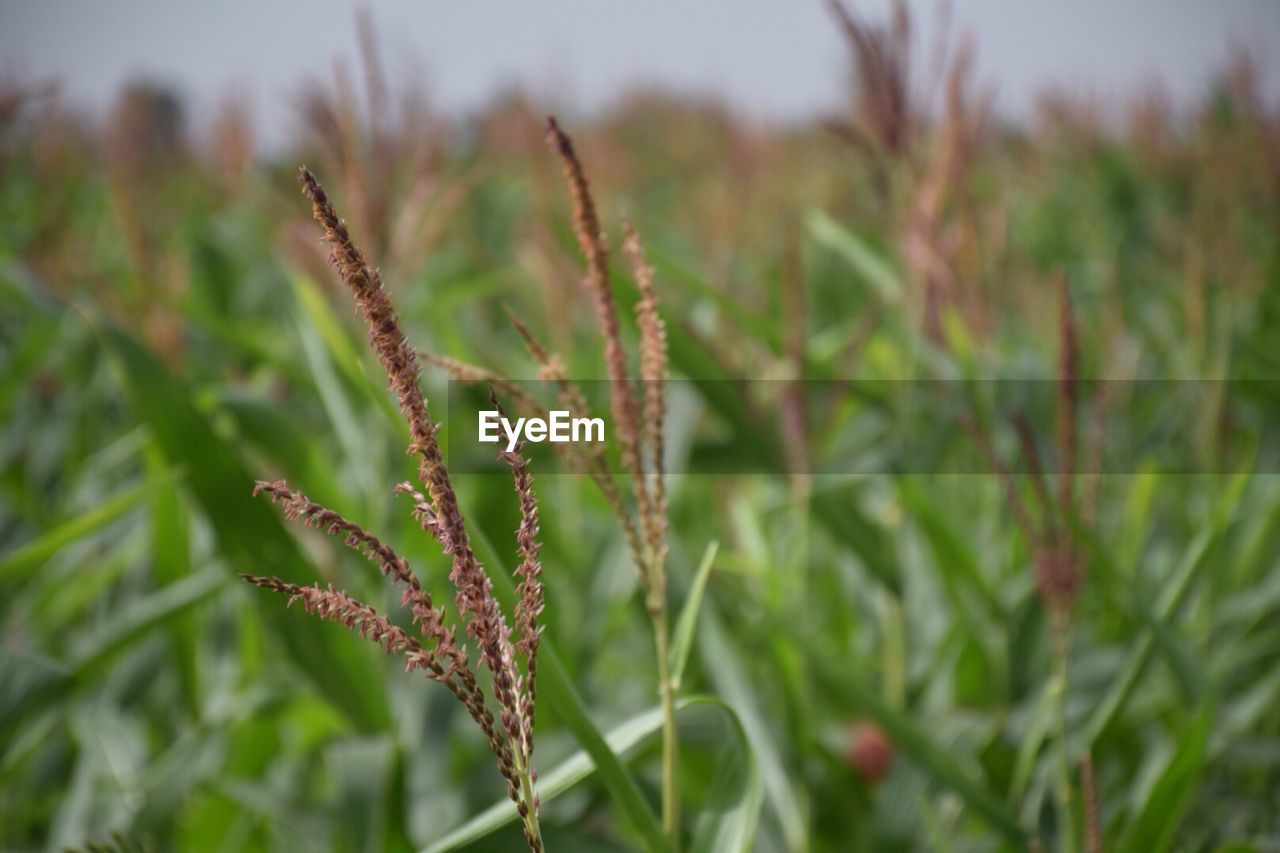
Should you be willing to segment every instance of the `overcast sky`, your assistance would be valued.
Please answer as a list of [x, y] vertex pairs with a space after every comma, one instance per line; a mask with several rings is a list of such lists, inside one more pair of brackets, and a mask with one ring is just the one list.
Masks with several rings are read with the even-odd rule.
[[[803, 118], [838, 102], [848, 58], [822, 0], [378, 0], [369, 4], [387, 63], [393, 73], [417, 69], [438, 106], [465, 112], [513, 84], [555, 97], [560, 105], [593, 109], [630, 85], [641, 83], [723, 95], [754, 118]], [[170, 83], [201, 111], [233, 89], [251, 97], [257, 122], [270, 138], [288, 126], [288, 100], [304, 77], [329, 75], [334, 59], [358, 57], [353, 21], [358, 4], [345, 0], [204, 0], [0, 0], [0, 71], [31, 77], [57, 76], [71, 102], [90, 107], [107, 103], [123, 81], [137, 77]], [[1013, 115], [1025, 110], [1036, 92], [1051, 84], [1114, 99], [1158, 78], [1181, 104], [1202, 91], [1212, 71], [1219, 68], [1234, 43], [1253, 47], [1265, 57], [1263, 74], [1269, 94], [1280, 92], [1280, 0], [955, 0], [954, 26], [977, 37], [980, 76], [996, 85], [1000, 109]], [[881, 17], [888, 0], [862, 0], [853, 4], [871, 18]], [[935, 0], [911, 3], [919, 19], [934, 19]]]

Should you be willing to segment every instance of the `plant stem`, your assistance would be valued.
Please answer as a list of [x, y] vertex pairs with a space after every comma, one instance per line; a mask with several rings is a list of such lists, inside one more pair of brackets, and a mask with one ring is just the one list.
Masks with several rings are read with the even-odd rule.
[[535, 791], [531, 771], [527, 763], [521, 762], [517, 765], [520, 778], [522, 799], [527, 806], [527, 812], [523, 818], [524, 832], [530, 848], [533, 853], [540, 853], [543, 849]]
[[668, 626], [665, 606], [653, 614], [663, 716], [662, 803], [663, 829], [667, 836], [672, 850], [678, 853], [680, 846], [678, 784], [678, 745], [675, 712], [675, 687], [670, 672]]
[[525, 807], [525, 812], [522, 816], [523, 831], [531, 853], [543, 853], [544, 848], [541, 836], [533, 768], [532, 767], [532, 730], [526, 728], [524, 713], [518, 710], [520, 732], [527, 732], [528, 736], [513, 740], [508, 737], [508, 743], [512, 752], [514, 766], [518, 777], [520, 786], [519, 797]]
[[1057, 777], [1055, 786], [1058, 803], [1061, 845], [1061, 853], [1076, 853], [1077, 847], [1072, 803], [1071, 768], [1067, 741], [1066, 710], [1068, 643], [1067, 630], [1063, 628], [1055, 632], [1055, 670], [1052, 683], [1056, 696]]

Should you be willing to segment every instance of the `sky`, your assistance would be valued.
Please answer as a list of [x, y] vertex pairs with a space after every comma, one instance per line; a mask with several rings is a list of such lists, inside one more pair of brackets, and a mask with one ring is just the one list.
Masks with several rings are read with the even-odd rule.
[[[335, 60], [359, 61], [354, 22], [357, 8], [370, 8], [382, 52], [392, 75], [415, 74], [438, 108], [466, 114], [511, 87], [525, 88], [555, 107], [594, 110], [636, 84], [723, 97], [752, 119], [800, 120], [836, 107], [844, 90], [849, 59], [823, 0], [454, 0], [372, 0], [368, 4], [339, 0], [217, 0], [0, 0], [0, 73], [27, 79], [59, 78], [65, 98], [76, 106], [101, 110], [126, 81], [140, 78], [172, 85], [200, 115], [231, 92], [249, 99], [257, 125], [268, 139], [287, 131], [291, 98], [306, 77], [329, 79]], [[1186, 104], [1200, 93], [1236, 44], [1251, 47], [1264, 58], [1263, 80], [1271, 98], [1280, 93], [1280, 0], [953, 0], [952, 29], [972, 33], [978, 46], [978, 77], [995, 87], [998, 109], [1010, 116], [1026, 115], [1038, 91], [1054, 86], [1115, 102], [1159, 79], [1177, 103]], [[938, 1], [911, 2], [927, 46]], [[846, 0], [868, 18], [883, 19], [889, 0]]]

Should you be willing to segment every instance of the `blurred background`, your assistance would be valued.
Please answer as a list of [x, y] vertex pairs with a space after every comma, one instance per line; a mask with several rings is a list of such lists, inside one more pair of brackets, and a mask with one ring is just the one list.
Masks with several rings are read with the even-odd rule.
[[[1280, 399], [1265, 382], [1243, 397], [1204, 393], [1189, 454], [1207, 475], [1173, 474], [1138, 449], [1121, 475], [1071, 477], [1060, 435], [1005, 424], [973, 393], [974, 422], [936, 413], [930, 458], [988, 448], [989, 476], [940, 476], [849, 464], [885, 455], [897, 415], [861, 388], [883, 380], [1078, 380], [1079, 471], [1107, 438], [1131, 380], [1267, 380], [1280, 374], [1280, 9], [1273, 3], [910, 3], [493, 4], [489, 6], [5, 3], [0, 23], [0, 849], [407, 850], [429, 848], [503, 794], [488, 745], [451, 696], [371, 647], [234, 580], [243, 571], [342, 586], [400, 620], [398, 597], [366, 562], [249, 496], [253, 479], [281, 477], [379, 534], [408, 558], [439, 601], [451, 600], [445, 560], [390, 489], [413, 475], [405, 431], [295, 181], [300, 162], [315, 170], [386, 282], [413, 345], [522, 379], [538, 372], [503, 313], [509, 307], [583, 380], [605, 375], [559, 165], [543, 143], [544, 115], [555, 110], [576, 141], [612, 243], [631, 219], [655, 263], [675, 376], [670, 404], [671, 607], [698, 613], [682, 692], [719, 696], [741, 728], [691, 713], [681, 766], [689, 828], [725, 803], [716, 771], [746, 761], [737, 811], [754, 816], [752, 784], [762, 792], [754, 850], [1092, 850], [1091, 826], [1111, 850], [1280, 850], [1280, 485], [1257, 429], [1280, 418]], [[541, 500], [548, 631], [592, 725], [608, 734], [657, 703], [651, 636], [619, 528], [590, 482], [534, 471]], [[549, 850], [634, 849], [640, 841], [604, 786], [591, 777], [543, 804]], [[506, 479], [458, 477], [463, 506], [490, 571], [509, 572], [517, 510]], [[538, 760], [544, 776], [578, 748], [580, 722], [539, 707]], [[625, 755], [643, 793], [657, 803], [658, 744], [639, 737]], [[1066, 541], [1072, 556], [1066, 594], [1044, 571]], [[519, 833], [508, 825], [468, 849], [518, 849]], [[615, 274], [628, 342], [634, 282]], [[423, 380], [430, 399], [445, 400], [447, 377], [433, 369]], [[849, 392], [805, 398], [799, 379]], [[750, 476], [689, 474], [741, 466]]]
[[[793, 4], [779, 0], [688, 4], [660, 2], [638, 7], [553, 0], [536, 8], [507, 0], [475, 6], [455, 5], [423, 12], [419, 4], [397, 0], [370, 6], [339, 0], [323, 0], [304, 7], [233, 0], [216, 7], [133, 0], [123, 6], [54, 0], [47, 3], [14, 3], [4, 10], [0, 68], [30, 80], [57, 78], [65, 101], [100, 115], [129, 82], [154, 81], [180, 96], [196, 124], [203, 124], [231, 97], [253, 112], [259, 142], [277, 150], [288, 145], [293, 130], [287, 100], [304, 80], [327, 76], [334, 64], [354, 61], [352, 22], [364, 10], [391, 78], [413, 78], [436, 107], [451, 115], [474, 115], [512, 91], [530, 92], [557, 109], [601, 110], [637, 86], [726, 101], [746, 119], [802, 122], [842, 104], [848, 67], [844, 46], [822, 2]], [[1094, 0], [1067, 5], [1036, 0], [1013, 7], [991, 0], [953, 4], [927, 0], [911, 3], [919, 42], [928, 46], [949, 30], [971, 33], [982, 46], [975, 59], [976, 72], [993, 84], [996, 109], [1005, 117], [1028, 118], [1047, 89], [1066, 89], [1121, 114], [1127, 98], [1144, 89], [1161, 89], [1179, 109], [1190, 108], [1233, 50], [1262, 51], [1280, 41], [1280, 12], [1267, 0], [1238, 0], [1213, 5], [1184, 0], [1139, 0], [1119, 6]], [[1258, 68], [1263, 91], [1273, 98], [1280, 89], [1280, 71], [1273, 62]], [[913, 58], [917, 75], [937, 74], [936, 57], [920, 49]], [[887, 18], [890, 0], [867, 0], [857, 8], [871, 18]]]

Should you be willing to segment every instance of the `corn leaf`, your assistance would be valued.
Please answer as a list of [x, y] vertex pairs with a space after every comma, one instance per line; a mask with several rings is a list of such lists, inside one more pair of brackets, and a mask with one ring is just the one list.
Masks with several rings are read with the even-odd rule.
[[[549, 703], [589, 756], [616, 806], [643, 839], [648, 850], [655, 851], [665, 850], [667, 846], [662, 830], [652, 809], [636, 782], [589, 716], [551, 639], [545, 636], [539, 645], [537, 690], [540, 699]], [[496, 595], [508, 611], [514, 606], [514, 588], [510, 573], [483, 531], [472, 526], [476, 547], [483, 554]]]
[[[314, 574], [296, 544], [270, 506], [251, 497], [253, 481], [230, 446], [220, 439], [190, 401], [184, 389], [153, 356], [132, 337], [106, 321], [98, 321], [97, 329], [136, 417], [149, 426], [169, 465], [184, 468], [193, 497], [210, 523], [231, 571], [268, 572], [294, 584], [314, 581]], [[355, 638], [286, 608], [274, 596], [255, 595], [251, 598], [261, 607], [267, 624], [276, 631], [296, 664], [334, 705], [344, 711], [356, 726], [368, 730], [383, 727], [388, 719], [386, 700], [368, 663], [370, 651]]]
[[140, 505], [175, 477], [171, 475], [162, 480], [151, 480], [121, 492], [106, 500], [95, 508], [73, 517], [6, 555], [0, 562], [0, 581], [17, 584], [27, 580], [58, 551], [66, 546], [98, 531]]
[[719, 545], [718, 541], [712, 540], [708, 545], [696, 571], [688, 595], [677, 619], [672, 637], [670, 656], [670, 665], [671, 677], [677, 686], [681, 682], [691, 649], [698, 619], [698, 613], [706, 585]]

